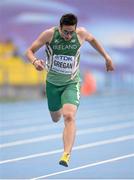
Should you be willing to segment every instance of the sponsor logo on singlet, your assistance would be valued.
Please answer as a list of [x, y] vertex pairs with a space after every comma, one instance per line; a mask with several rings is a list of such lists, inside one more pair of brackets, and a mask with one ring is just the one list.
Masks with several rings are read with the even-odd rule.
[[52, 69], [53, 71], [58, 72], [64, 74], [71, 74], [72, 72], [72, 70], [74, 62], [74, 56], [60, 55], [54, 55], [53, 58]]

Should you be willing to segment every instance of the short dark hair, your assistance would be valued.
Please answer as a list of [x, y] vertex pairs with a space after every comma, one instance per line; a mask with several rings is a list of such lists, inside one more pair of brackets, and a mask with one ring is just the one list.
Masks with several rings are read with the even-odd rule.
[[70, 13], [69, 14], [65, 14], [61, 17], [60, 22], [60, 26], [62, 27], [64, 25], [76, 25], [77, 27], [77, 18], [74, 14]]

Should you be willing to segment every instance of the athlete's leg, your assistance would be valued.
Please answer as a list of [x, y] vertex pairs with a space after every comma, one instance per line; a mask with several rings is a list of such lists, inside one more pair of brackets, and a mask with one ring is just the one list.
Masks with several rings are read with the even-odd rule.
[[61, 158], [60, 159], [59, 164], [60, 164], [67, 167], [68, 165], [68, 164], [70, 157], [71, 151], [74, 143], [76, 131], [75, 119], [75, 115], [77, 110], [77, 106], [72, 104], [64, 104], [63, 107], [62, 111], [63, 113], [65, 127], [64, 128], [63, 135], [64, 151], [64, 152]]
[[60, 120], [62, 112], [60, 111], [62, 111], [61, 108], [62, 110], [61, 99], [61, 95], [62, 91], [61, 90], [63, 89], [59, 89], [61, 88], [57, 86], [50, 83], [46, 81], [46, 92], [47, 96], [48, 106], [52, 120], [54, 121], [52, 122], [58, 122]]
[[50, 111], [51, 119], [52, 117], [53, 122], [58, 122], [60, 120], [62, 113], [62, 109], [61, 109], [57, 111]]
[[61, 98], [62, 106], [62, 115], [63, 113], [65, 127], [64, 128], [63, 134], [64, 152], [61, 158], [60, 159], [59, 164], [63, 165], [64, 166], [68, 166], [68, 164], [70, 157], [71, 151], [74, 143], [76, 131], [76, 124], [75, 117], [77, 109], [79, 105], [80, 93], [80, 84], [78, 83], [71, 84], [67, 85], [67, 86], [63, 93], [62, 94]]
[[68, 85], [62, 94], [62, 111], [64, 119], [65, 129], [64, 127], [63, 137], [64, 147], [64, 151], [70, 154], [71, 152], [75, 137], [76, 128], [75, 121], [75, 117], [77, 109], [79, 105], [80, 93], [80, 85], [79, 83], [80, 82], [72, 84], [74, 83]]
[[72, 149], [72, 147], [74, 143], [76, 131], [75, 117], [77, 109], [77, 106], [72, 104], [64, 104], [63, 107], [63, 114], [65, 127], [64, 128], [63, 135], [64, 151], [65, 152], [70, 154]]

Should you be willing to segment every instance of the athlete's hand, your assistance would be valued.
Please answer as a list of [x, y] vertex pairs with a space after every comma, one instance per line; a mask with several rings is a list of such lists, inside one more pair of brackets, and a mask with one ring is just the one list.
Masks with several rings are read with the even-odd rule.
[[45, 64], [44, 60], [37, 59], [34, 63], [35, 68], [39, 71], [40, 71], [44, 70], [45, 66]]
[[114, 70], [114, 66], [112, 62], [112, 60], [110, 56], [108, 56], [104, 59], [106, 60], [106, 70], [109, 71], [113, 71]]

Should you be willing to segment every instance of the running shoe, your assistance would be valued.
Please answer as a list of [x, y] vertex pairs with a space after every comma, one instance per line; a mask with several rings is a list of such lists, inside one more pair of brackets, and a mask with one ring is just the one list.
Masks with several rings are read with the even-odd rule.
[[60, 165], [64, 165], [62, 166], [68, 167], [68, 165], [70, 158], [70, 154], [65, 152], [64, 152], [59, 162]]

